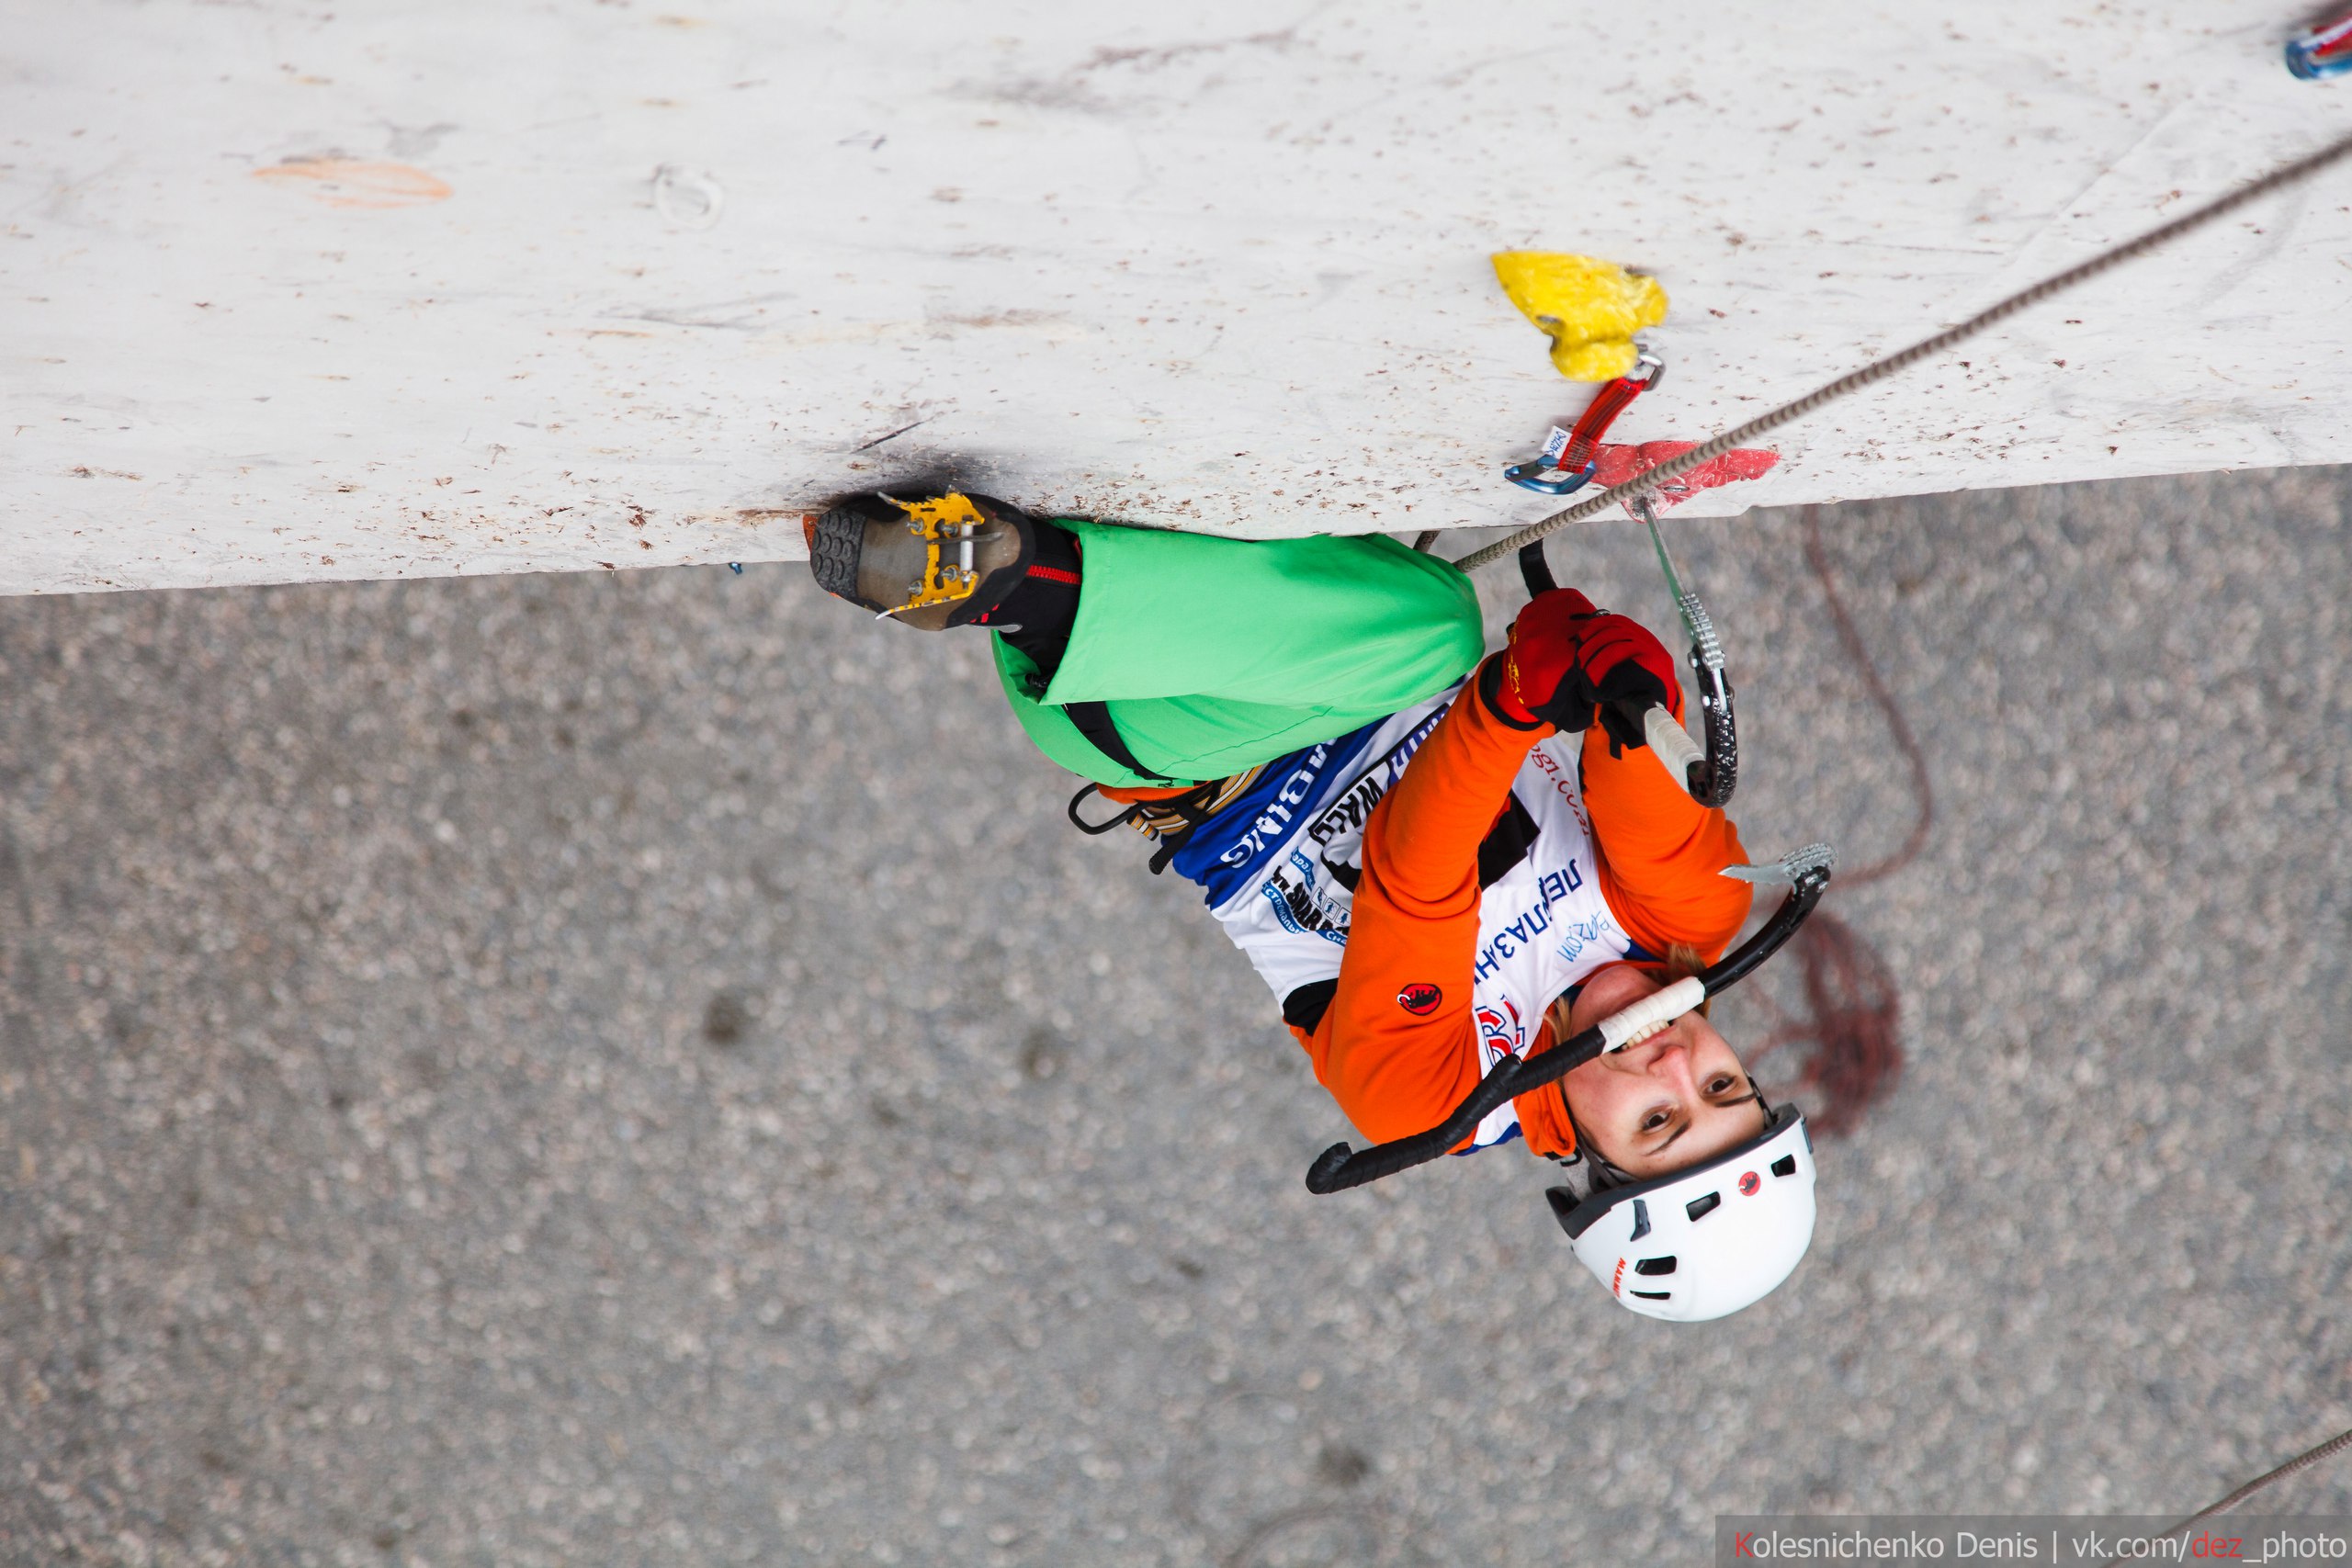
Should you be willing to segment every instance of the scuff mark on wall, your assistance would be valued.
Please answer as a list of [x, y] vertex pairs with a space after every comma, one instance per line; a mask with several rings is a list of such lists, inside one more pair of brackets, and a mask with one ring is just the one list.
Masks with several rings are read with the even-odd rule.
[[691, 231], [706, 231], [717, 225], [725, 205], [725, 189], [715, 177], [704, 170], [666, 163], [657, 168], [652, 177], [652, 204], [666, 221], [675, 227]]
[[299, 155], [252, 172], [254, 177], [289, 187], [304, 189], [323, 206], [346, 209], [386, 209], [422, 206], [447, 198], [454, 192], [448, 184], [412, 165], [385, 162], [368, 162], [331, 155]]
[[729, 300], [673, 307], [616, 307], [603, 313], [605, 319], [634, 320], [685, 328], [760, 331], [775, 323], [768, 321], [769, 307], [799, 298], [794, 291], [774, 291]]
[[940, 417], [936, 414], [932, 414], [910, 423], [853, 447], [852, 452], [865, 452], [877, 447]]

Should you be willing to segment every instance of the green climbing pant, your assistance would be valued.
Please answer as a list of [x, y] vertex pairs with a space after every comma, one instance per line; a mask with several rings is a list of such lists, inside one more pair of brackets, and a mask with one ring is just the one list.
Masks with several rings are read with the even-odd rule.
[[[1255, 542], [1057, 519], [1080, 539], [1084, 581], [1066, 654], [1051, 682], [1039, 692], [1035, 664], [1000, 637], [993, 639], [1001, 682], [1018, 720], [1048, 758], [1101, 784], [1136, 786], [1216, 779], [1354, 728], [1430, 697], [1467, 672], [1484, 653], [1482, 617], [1470, 581], [1452, 565], [1379, 536], [1329, 536]], [[1100, 702], [1135, 760], [1164, 778], [1150, 778], [1121, 764], [1080, 733], [1065, 706]]]

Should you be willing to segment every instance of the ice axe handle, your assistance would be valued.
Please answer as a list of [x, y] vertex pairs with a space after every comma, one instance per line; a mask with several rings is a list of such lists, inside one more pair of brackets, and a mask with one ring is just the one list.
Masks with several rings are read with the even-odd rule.
[[1649, 707], [1644, 715], [1644, 739], [1671, 776], [1678, 779], [1693, 797], [1706, 803], [1707, 765], [1705, 753], [1662, 704]]

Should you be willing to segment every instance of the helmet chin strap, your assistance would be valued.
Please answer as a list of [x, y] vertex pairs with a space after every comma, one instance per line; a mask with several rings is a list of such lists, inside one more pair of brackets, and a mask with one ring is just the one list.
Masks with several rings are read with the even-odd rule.
[[1575, 1149], [1562, 1159], [1566, 1165], [1581, 1168], [1585, 1175], [1586, 1190], [1582, 1197], [1589, 1198], [1599, 1192], [1628, 1183], [1635, 1179], [1602, 1156], [1591, 1136], [1569, 1106], [1563, 1082], [1561, 1089], [1561, 1100], [1575, 1137]]
[[[1583, 1198], [1588, 1199], [1599, 1193], [1640, 1179], [1611, 1162], [1600, 1153], [1589, 1132], [1578, 1119], [1567, 1098], [1565, 1078], [1558, 1085], [1562, 1108], [1575, 1136], [1575, 1149], [1566, 1156], [1557, 1156], [1565, 1166], [1583, 1168], [1587, 1184]], [[1752, 1075], [1748, 1075], [1749, 1093], [1736, 1099], [1719, 1103], [1724, 1110], [1743, 1103], [1757, 1102], [1769, 1124], [1774, 1110], [1770, 1102], [1765, 1100]]]

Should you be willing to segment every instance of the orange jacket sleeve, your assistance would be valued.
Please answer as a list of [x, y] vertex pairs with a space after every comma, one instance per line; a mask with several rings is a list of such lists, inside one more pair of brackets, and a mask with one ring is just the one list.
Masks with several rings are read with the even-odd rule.
[[1548, 724], [1522, 729], [1498, 716], [1481, 695], [1475, 675], [1367, 823], [1347, 944], [1334, 998], [1313, 1033], [1295, 1030], [1319, 1079], [1366, 1138], [1384, 1142], [1420, 1133], [1441, 1122], [1481, 1079], [1480, 1054], [1471, 1008], [1479, 922], [1478, 847], [1507, 804], [1511, 784], [1531, 746], [1554, 731]]
[[1582, 753], [1583, 795], [1600, 852], [1602, 890], [1621, 927], [1646, 950], [1662, 955], [1673, 943], [1689, 943], [1710, 963], [1718, 957], [1747, 917], [1752, 893], [1749, 884], [1718, 874], [1724, 866], [1741, 863], [1747, 858], [1735, 827], [1720, 809], [1702, 807], [1673, 779], [1653, 751], [1644, 747], [1612, 758], [1607, 735], [1597, 725], [1586, 733]]

